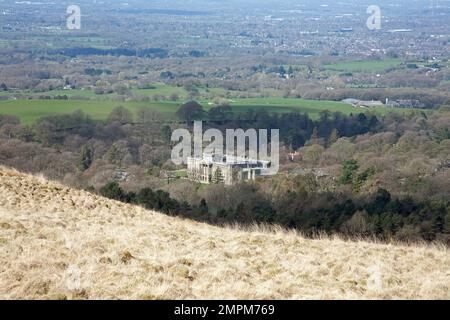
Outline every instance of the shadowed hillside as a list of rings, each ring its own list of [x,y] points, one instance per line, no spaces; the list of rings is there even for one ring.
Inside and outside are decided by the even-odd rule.
[[[450,299],[450,254],[446,248],[386,245],[364,242],[347,242],[337,239],[307,240],[296,234],[282,231],[225,229],[170,217],[99,197],[83,191],[74,190],[43,179],[0,168],[0,298],[59,299],[96,299],[100,298],[141,299],[189,298],[290,299],[317,298],[325,299],[354,298],[384,299],[397,298],[427,298]]]

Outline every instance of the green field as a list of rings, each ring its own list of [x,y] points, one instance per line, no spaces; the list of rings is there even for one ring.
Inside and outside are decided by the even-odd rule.
[[[141,107],[148,107],[156,110],[162,113],[169,118],[173,116],[179,105],[172,102],[155,102],[151,103],[145,102],[130,102],[108,101],[78,100],[11,100],[9,101],[0,101],[0,114],[14,115],[20,118],[21,122],[25,124],[30,124],[42,117],[58,114],[65,114],[80,110],[88,114],[95,120],[104,120],[113,109],[118,106],[124,106],[134,113]]]
[[[29,90],[7,91],[0,91],[0,96],[11,96],[26,97],[38,99],[39,97],[46,96],[54,97],[59,96],[66,96],[69,98],[80,99],[103,100],[116,100],[118,96],[117,93],[96,94],[93,90],[87,89],[73,89],[69,90],[57,89],[47,91],[35,91]],[[178,95],[179,99],[184,100],[189,99],[189,94],[185,88],[176,86],[168,85],[158,82],[156,83],[152,83],[150,88],[146,89],[140,88],[134,88],[130,89],[131,94],[132,94],[138,98],[145,97],[151,98],[155,96],[160,96],[169,99],[172,94]],[[199,87],[199,95],[205,95],[208,93],[216,95],[225,95],[228,90],[221,88],[211,88]]]
[[[290,98],[259,98],[257,99],[240,99],[230,100],[232,108],[241,112],[251,109],[263,109],[271,113],[287,113],[296,110],[302,113],[307,112],[312,119],[317,119],[319,116],[321,111],[327,110],[331,112],[341,112],[348,115],[357,113],[372,112],[379,115],[384,115],[393,112],[403,113],[410,112],[410,110],[398,108],[386,108],[382,107],[374,109],[366,109],[356,108],[348,104],[340,102],[332,101],[310,100]]]
[[[113,109],[118,106],[124,106],[134,113],[140,108],[144,107],[153,109],[160,112],[167,119],[174,119],[174,115],[181,102],[130,102],[87,100],[8,100],[4,101],[0,101],[0,114],[14,115],[20,118],[22,124],[30,124],[42,117],[58,114],[65,114],[80,110],[88,114],[95,120],[104,120]],[[340,102],[312,100],[294,99],[259,98],[257,99],[240,99],[230,100],[230,103],[235,113],[245,112],[251,109],[256,110],[265,110],[270,113],[287,113],[295,110],[308,113],[313,119],[318,117],[320,112],[326,110],[333,112],[339,111],[345,114],[356,113],[367,111],[369,109],[356,109],[349,105]],[[378,108],[372,111],[378,114],[385,114],[389,112],[409,112],[403,109]],[[207,111],[214,106],[210,101],[199,101]]]
[[[173,86],[167,85],[160,83],[152,83],[152,88],[148,89],[142,89],[134,88],[136,89],[131,89],[131,92],[136,95],[151,96],[160,95],[164,96],[168,98],[169,96],[173,94],[177,94],[181,99],[186,99],[188,96],[188,92],[182,87]]]
[[[401,65],[402,61],[399,59],[385,59],[381,60],[356,61],[346,62],[342,62],[331,64],[325,65],[325,68],[328,70],[352,72],[380,72],[389,68],[393,67],[397,67]]]
[[[114,101],[118,99],[118,94],[114,92],[110,93],[97,94],[91,89],[71,89],[67,90],[61,89],[55,89],[47,91],[23,90],[0,91],[0,96],[13,96],[19,99],[31,98],[32,99],[39,99],[47,96],[51,97],[66,96],[70,99],[80,100],[84,99],[95,100],[107,100]],[[189,99],[189,93],[184,87],[175,85],[165,84],[161,82],[151,83],[150,88],[140,88],[136,87],[130,88],[128,93],[132,93],[132,100],[142,100],[142,98],[148,98],[151,100],[157,96],[161,100],[167,100],[171,99],[171,95],[176,94],[179,101],[185,101]],[[229,97],[245,95],[245,97],[259,97],[261,96],[275,98],[282,98],[285,91],[270,88],[266,88],[253,91],[247,91],[245,92],[216,87],[197,86],[199,99],[208,99],[214,97],[219,98],[229,96]]]

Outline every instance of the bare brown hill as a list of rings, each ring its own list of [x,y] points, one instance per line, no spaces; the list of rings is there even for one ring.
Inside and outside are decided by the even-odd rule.
[[[292,232],[257,229],[220,228],[171,217],[113,201],[82,191],[74,190],[38,177],[23,174],[0,167],[0,298],[51,299],[160,299],[173,298],[177,299],[198,298],[226,299],[237,298],[298,299],[313,298],[326,299],[347,298],[389,299],[396,298],[427,298],[450,299],[450,255],[448,249],[438,247],[390,245],[366,242],[347,242],[336,238],[310,240]]]

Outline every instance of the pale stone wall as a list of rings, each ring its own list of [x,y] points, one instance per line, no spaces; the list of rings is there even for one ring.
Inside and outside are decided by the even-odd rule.
[[[231,163],[215,161],[215,157],[211,155],[206,155],[202,158],[188,158],[187,163],[188,178],[194,181],[205,183],[223,183],[226,185],[232,185],[245,180],[255,180],[260,168],[256,167],[257,163],[239,163],[229,162]],[[220,160],[224,160],[223,156]]]

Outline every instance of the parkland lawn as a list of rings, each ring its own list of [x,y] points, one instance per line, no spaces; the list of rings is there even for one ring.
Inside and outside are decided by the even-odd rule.
[[[110,100],[28,100],[10,100],[0,101],[0,114],[13,115],[18,117],[23,124],[31,124],[40,118],[53,115],[71,113],[77,110],[80,110],[88,114],[95,120],[104,120],[115,107],[122,106],[128,108],[134,115],[141,108],[145,107],[158,111],[168,120],[174,119],[176,110],[183,102],[164,101],[162,102],[125,102]],[[297,99],[265,98],[248,99],[233,99],[229,101],[235,113],[243,113],[249,110],[265,110],[270,113],[285,113],[296,111],[303,113],[308,113],[313,119],[318,117],[321,111],[328,110],[332,112],[341,112],[345,114],[365,112],[370,109],[356,109],[350,105],[339,102]],[[373,109],[376,114],[385,114],[389,112],[408,112],[404,109],[381,108]],[[200,102],[207,111],[213,106],[211,102],[204,100]]]
[[[325,65],[325,69],[330,70],[346,72],[380,72],[393,67],[399,67],[403,61],[400,59],[384,59],[382,60],[377,60],[357,61],[341,62]]]

